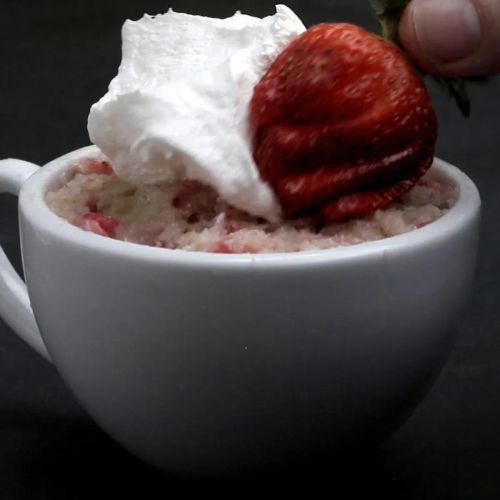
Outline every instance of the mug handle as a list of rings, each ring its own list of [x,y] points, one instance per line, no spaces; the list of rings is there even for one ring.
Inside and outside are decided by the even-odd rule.
[[[27,288],[24,282],[16,272],[0,245],[0,315],[11,328],[29,345],[44,358],[50,362],[50,359],[36,323],[30,304]],[[32,175],[39,167],[34,164],[25,161],[13,159],[0,160],[0,193],[8,193],[18,196],[22,185],[26,179]]]

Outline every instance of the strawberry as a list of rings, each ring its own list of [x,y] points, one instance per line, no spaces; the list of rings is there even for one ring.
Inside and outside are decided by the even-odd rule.
[[[114,173],[112,167],[110,163],[106,161],[102,161],[95,158],[85,158],[79,162],[78,168],[78,172],[85,175],[95,174],[104,175],[111,175]]]
[[[118,220],[112,217],[92,212],[89,212],[84,215],[84,221],[83,228],[89,231],[102,236],[114,237],[116,228],[119,224]]]
[[[255,88],[250,107],[250,118],[254,136],[254,155],[261,177],[273,187],[286,215],[291,216],[307,213],[319,214],[328,222],[364,216],[387,205],[410,189],[431,165],[437,134],[437,120],[423,82],[405,55],[396,45],[353,24],[317,24],[292,41],[276,58]]]

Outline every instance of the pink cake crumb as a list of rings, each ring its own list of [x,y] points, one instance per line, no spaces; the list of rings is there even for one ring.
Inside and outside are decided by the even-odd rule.
[[[108,161],[89,157],[74,165],[74,176],[63,185],[46,195],[47,204],[56,214],[83,229],[99,235],[130,242],[164,248],[217,253],[266,253],[306,251],[352,245],[393,236],[423,227],[441,217],[453,206],[458,194],[454,185],[429,172],[401,199],[365,218],[321,226],[315,217],[306,217],[274,223],[252,216],[225,203],[212,188],[195,181],[179,181],[169,184],[132,186],[115,175]]]

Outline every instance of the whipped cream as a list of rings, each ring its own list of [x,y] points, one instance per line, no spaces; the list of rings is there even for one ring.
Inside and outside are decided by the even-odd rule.
[[[147,15],[138,21],[126,21],[122,30],[122,61],[117,75],[110,83],[108,93],[91,108],[88,124],[90,138],[110,160],[118,176],[134,184],[152,184],[184,179],[196,180],[213,187],[225,201],[238,208],[269,220],[279,220],[281,210],[272,190],[261,178],[252,156],[251,134],[249,124],[249,105],[255,86],[274,59],[291,39],[306,30],[299,18],[287,6],[277,5],[275,15],[262,19],[238,13],[228,19],[217,19],[172,12],[152,17]]]

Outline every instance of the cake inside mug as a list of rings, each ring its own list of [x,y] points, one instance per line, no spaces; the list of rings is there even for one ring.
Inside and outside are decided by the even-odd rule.
[[[454,205],[458,195],[456,186],[430,171],[418,181],[411,190],[385,208],[363,218],[333,223],[322,223],[313,215],[306,215],[273,223],[248,214],[229,205],[212,188],[195,181],[178,181],[156,185],[132,185],[116,176],[109,162],[103,157],[87,158],[72,166],[70,178],[62,185],[47,193],[46,202],[51,210],[74,225],[105,237],[162,248],[219,253],[261,253],[294,252],[333,248],[386,238],[418,229],[440,218]]]

